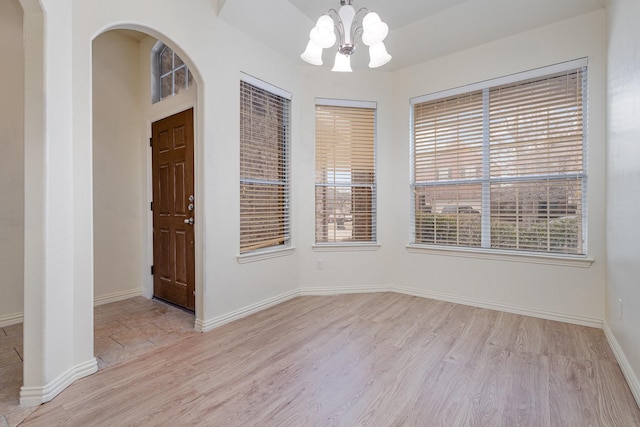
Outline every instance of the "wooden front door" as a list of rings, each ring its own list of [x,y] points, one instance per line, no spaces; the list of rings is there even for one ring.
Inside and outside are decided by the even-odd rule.
[[[194,206],[196,202],[194,196],[194,151],[193,108],[153,123],[152,129],[153,221],[154,296],[191,310],[195,310],[195,283]]]

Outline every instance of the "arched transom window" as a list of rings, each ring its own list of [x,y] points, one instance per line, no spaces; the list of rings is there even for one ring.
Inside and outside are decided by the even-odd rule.
[[[169,47],[160,42],[154,47],[153,73],[155,82],[154,87],[153,101],[156,102],[179,93],[190,89],[193,84],[193,77],[187,66],[181,58]]]

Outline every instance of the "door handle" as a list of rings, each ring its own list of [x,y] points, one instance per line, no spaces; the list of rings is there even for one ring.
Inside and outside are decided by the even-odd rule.
[[[184,223],[186,224],[193,225],[194,223],[194,219],[192,216],[191,218],[185,219],[184,218]]]

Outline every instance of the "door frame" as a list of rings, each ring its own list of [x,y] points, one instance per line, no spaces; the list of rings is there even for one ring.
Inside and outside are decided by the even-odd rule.
[[[201,330],[202,320],[204,311],[203,290],[203,260],[204,218],[203,211],[205,191],[202,170],[203,153],[202,132],[199,103],[200,95],[200,86],[196,85],[195,90],[190,90],[149,106],[144,122],[144,135],[146,135],[143,146],[145,151],[145,164],[144,168],[146,176],[144,180],[146,198],[143,202],[146,214],[145,237],[146,241],[144,258],[146,266],[143,270],[143,296],[153,298],[153,278],[150,269],[153,264],[153,213],[150,208],[153,197],[152,149],[149,143],[151,136],[153,123],[191,108],[193,109],[194,157],[194,194],[196,201],[194,215],[197,220],[194,225],[195,284],[195,329]]]

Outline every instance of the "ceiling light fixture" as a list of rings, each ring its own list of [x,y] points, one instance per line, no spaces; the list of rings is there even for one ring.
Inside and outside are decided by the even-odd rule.
[[[303,60],[313,65],[322,65],[322,55],[323,49],[333,47],[338,40],[338,49],[332,71],[345,72],[352,72],[350,58],[360,41],[369,47],[369,54],[370,58],[369,67],[376,68],[388,63],[392,57],[387,51],[383,42],[388,33],[388,25],[382,21],[377,13],[361,8],[356,12],[352,4],[352,0],[340,0],[341,6],[339,12],[332,8],[319,18],[315,26],[310,33],[310,39],[305,50],[301,56]]]

